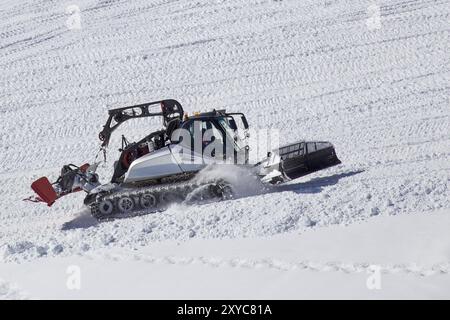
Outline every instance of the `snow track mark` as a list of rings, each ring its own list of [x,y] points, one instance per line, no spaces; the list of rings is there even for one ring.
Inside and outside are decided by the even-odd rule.
[[[415,263],[405,264],[382,265],[375,263],[361,263],[341,262],[329,261],[331,262],[297,261],[297,262],[268,258],[263,259],[231,258],[209,257],[191,257],[169,256],[155,256],[140,254],[129,255],[113,254],[105,254],[104,258],[114,261],[133,260],[138,261],[142,261],[153,264],[162,264],[184,266],[182,265],[200,264],[215,268],[224,267],[253,269],[264,268],[273,269],[281,271],[287,271],[304,270],[318,272],[332,272],[355,273],[369,273],[371,266],[375,265],[378,266],[383,274],[399,274],[397,273],[410,274],[416,276],[430,276],[439,274],[446,275],[450,273],[450,262],[445,262],[436,264],[429,266],[421,266]],[[92,260],[96,256],[90,256]]]

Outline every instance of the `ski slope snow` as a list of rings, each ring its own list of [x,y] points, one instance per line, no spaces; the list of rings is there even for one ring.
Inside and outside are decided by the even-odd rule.
[[[450,298],[450,240],[448,236],[450,205],[450,1],[288,0],[156,0],[146,1],[96,0],[56,1],[5,0],[0,7],[0,298],[94,298],[109,297],[162,298],[234,297],[255,298]],[[30,183],[44,174],[55,180],[63,164],[91,162],[99,148],[98,136],[109,109],[162,99],[177,98],[188,112],[222,108],[245,113],[253,128],[280,130],[283,144],[303,139],[332,141],[343,164],[294,181],[269,192],[256,190],[234,200],[195,206],[175,205],[158,214],[98,224],[90,218],[82,204],[83,194],[66,196],[50,208],[20,201],[31,193]],[[157,122],[126,123],[110,145],[117,146],[121,132],[132,140],[159,126]],[[67,266],[79,265],[84,280],[80,291],[66,288]],[[366,284],[369,269],[381,265],[382,289],[370,291]],[[118,153],[114,147],[109,150],[108,165],[99,172],[106,179]],[[66,11],[69,5],[76,5],[80,11]],[[78,13],[80,25],[72,23]]]

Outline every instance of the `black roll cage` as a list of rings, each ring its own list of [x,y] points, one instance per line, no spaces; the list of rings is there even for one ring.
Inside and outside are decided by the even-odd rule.
[[[166,99],[137,105],[108,110],[109,116],[102,130],[99,134],[99,138],[102,143],[102,147],[108,146],[112,132],[120,126],[124,122],[130,119],[152,117],[156,117],[160,116],[163,117],[163,123],[166,128],[169,122],[174,119],[178,119],[182,121],[184,112],[180,103],[173,99]],[[149,109],[158,105],[160,105],[162,111],[155,112]],[[112,123],[114,119],[115,123]]]

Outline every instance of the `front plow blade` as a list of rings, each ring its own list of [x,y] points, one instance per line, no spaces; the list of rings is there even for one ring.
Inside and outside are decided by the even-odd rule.
[[[47,203],[48,206],[50,206],[55,202],[58,197],[58,196],[54,189],[52,185],[46,177],[42,177],[32,183],[31,186],[32,189],[38,196],[37,200],[40,201]]]

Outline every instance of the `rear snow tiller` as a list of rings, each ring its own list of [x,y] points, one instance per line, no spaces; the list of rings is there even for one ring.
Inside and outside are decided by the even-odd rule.
[[[101,184],[96,170],[99,162],[78,166],[71,164],[63,166],[60,176],[53,184],[44,176],[32,183],[31,188],[37,194],[24,200],[35,202],[42,202],[52,207],[56,200],[68,194],[79,191],[86,192],[84,204],[90,207],[91,213],[98,220],[118,218],[161,210],[170,203],[179,201],[212,199],[219,200],[233,198],[233,187],[224,179],[197,182],[193,177],[209,164],[233,164],[245,166],[257,173],[263,183],[276,184],[288,181],[341,163],[331,143],[318,141],[300,141],[269,152],[266,157],[254,165],[249,165],[248,123],[244,113],[228,113],[224,110],[215,110],[190,116],[185,115],[182,106],[178,101],[170,99],[121,108],[109,110],[109,116],[99,135],[101,143],[100,150],[105,153],[110,141],[111,134],[124,122],[132,119],[154,117],[162,117],[162,129],[152,132],[137,142],[130,142],[122,135],[122,146],[118,160],[114,162],[114,173],[109,183]]]

